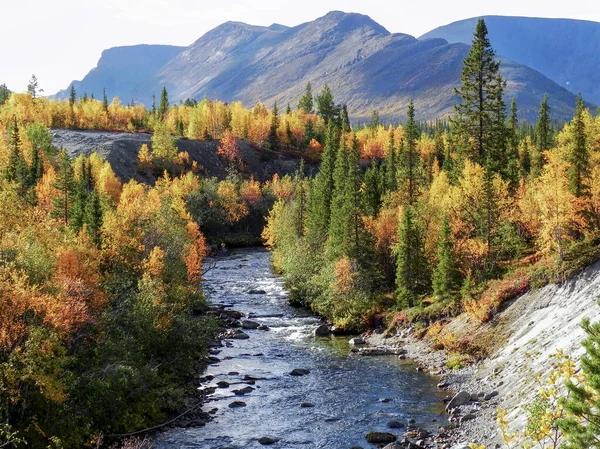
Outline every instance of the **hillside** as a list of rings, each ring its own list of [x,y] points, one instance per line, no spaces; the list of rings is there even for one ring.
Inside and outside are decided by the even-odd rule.
[[[133,89],[142,81],[149,78],[166,63],[182,51],[184,47],[164,45],[137,45],[131,46],[114,47],[103,51],[96,67],[89,72],[82,80],[72,82],[80,96],[87,92],[88,96],[93,95],[101,100],[105,88],[109,101],[116,96],[124,103],[129,103],[133,98]],[[69,86],[55,94],[55,98],[64,99],[69,97],[70,83]],[[151,100],[146,105],[151,105]]]
[[[73,158],[81,154],[88,156],[96,151],[102,158],[110,163],[116,175],[124,182],[133,179],[154,185],[155,180],[153,176],[140,173],[137,168],[137,156],[141,145],[145,143],[151,148],[151,135],[143,133],[137,134],[117,132],[83,131],[58,129],[52,131],[54,145],[58,148],[65,148]],[[247,141],[242,140],[238,142],[240,153],[248,175],[253,175],[255,179],[262,181],[269,179],[276,173],[282,175],[294,172],[298,165],[299,159],[280,153],[273,153],[256,146]],[[192,161],[196,161],[201,168],[203,176],[212,177],[223,179],[226,175],[226,165],[217,154],[218,140],[201,141],[180,139],[176,141],[177,148],[181,151],[188,152]]]
[[[468,46],[460,43],[449,43],[442,39],[418,40],[406,34],[391,33],[367,16],[334,11],[318,19],[290,28],[279,25],[263,27],[236,22],[227,22],[210,31],[154,71],[153,75],[139,77],[139,84],[122,96],[151,105],[153,92],[156,96],[165,85],[172,103],[191,98],[217,98],[228,102],[241,101],[248,107],[260,102],[296,105],[307,83],[312,82],[315,93],[326,84],[330,85],[338,102],[347,103],[354,122],[368,120],[373,109],[378,109],[384,119],[392,121],[403,120],[406,107],[410,99],[414,98],[418,119],[430,119],[451,114],[455,102],[454,87],[459,86],[462,63],[468,52]],[[535,70],[504,59],[502,73],[508,80],[507,99],[516,96],[523,119],[535,120],[543,93],[550,93],[555,119],[571,118],[575,100],[572,94]]]
[[[585,100],[600,104],[600,23],[580,20],[493,16],[484,16],[489,33],[490,40],[498,55],[535,69],[561,86],[576,94],[581,92]],[[451,43],[471,43],[474,29],[478,18],[470,18],[437,28],[420,37],[421,40],[442,38]]]

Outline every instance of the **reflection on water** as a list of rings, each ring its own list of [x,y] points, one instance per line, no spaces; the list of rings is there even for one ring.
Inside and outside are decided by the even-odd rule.
[[[445,419],[442,402],[443,394],[436,389],[436,378],[415,371],[413,365],[394,356],[362,357],[349,355],[348,337],[317,339],[312,336],[312,330],[321,322],[303,310],[287,306],[286,293],[281,279],[272,273],[268,252],[261,250],[244,250],[229,258],[219,260],[217,268],[206,275],[205,291],[213,303],[231,305],[233,309],[246,313],[254,321],[269,326],[270,331],[248,330],[249,340],[231,340],[218,356],[223,361],[208,368],[207,373],[215,376],[214,383],[224,380],[231,384],[229,388],[217,389],[212,401],[204,405],[204,410],[218,408],[215,419],[202,428],[175,429],[159,434],[155,440],[155,448],[199,448],[214,449],[237,448],[259,448],[258,437],[271,436],[281,440],[271,447],[346,449],[356,445],[368,447],[364,437],[369,431],[388,431],[386,422],[416,420],[416,425],[435,430]],[[231,391],[247,386],[243,382],[246,375],[265,379],[256,381],[252,392],[244,396],[237,396]],[[296,367],[310,369],[310,375],[299,377],[290,376],[289,372]],[[235,399],[245,401],[246,407],[228,408]],[[249,294],[249,290],[263,290],[265,294]],[[300,407],[301,402],[310,402],[314,407]],[[401,434],[400,428],[390,432]]]

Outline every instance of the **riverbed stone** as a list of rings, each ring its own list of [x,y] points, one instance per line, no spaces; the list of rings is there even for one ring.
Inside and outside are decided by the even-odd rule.
[[[364,345],[365,343],[365,341],[360,337],[357,337],[350,339],[349,342],[350,345]]]
[[[260,324],[256,322],[249,320],[245,320],[241,321],[241,327],[244,329],[249,329],[253,330],[259,328]]]
[[[218,381],[217,384],[218,388],[227,388],[231,385],[226,381]]]
[[[461,391],[455,395],[448,403],[446,407],[446,411],[448,411],[454,408],[459,407],[469,402],[471,398],[471,394],[465,391]]]
[[[300,402],[300,407],[305,408],[306,408],[314,407],[314,404],[309,402],[302,402],[301,404]]]
[[[404,428],[405,426],[405,424],[399,421],[391,421],[387,423],[387,427],[391,429],[395,429]]]
[[[331,333],[330,328],[327,324],[323,324],[314,329],[313,334],[315,336],[320,337],[329,336]]]
[[[484,398],[485,401],[488,401],[495,397],[499,395],[498,391],[494,391],[485,395]]]
[[[253,295],[266,294],[266,291],[261,289],[252,289],[247,292],[247,293]]]
[[[473,414],[467,414],[463,416],[462,416],[459,421],[461,424],[468,421],[473,420],[477,417]]]
[[[230,338],[235,339],[241,340],[245,339],[249,339],[250,337],[249,335],[243,332],[240,332],[236,333]]]
[[[258,442],[262,445],[272,445],[278,442],[279,440],[279,438],[278,438],[266,436],[258,439]]]
[[[290,373],[291,376],[302,376],[307,375],[311,372],[310,371],[309,369],[297,368],[295,369],[293,369]]]
[[[370,443],[375,444],[379,444],[390,443],[396,441],[397,437],[391,433],[383,432],[371,432],[366,435],[366,440]]]
[[[241,401],[232,401],[234,402],[230,403],[228,407],[231,408],[235,408],[246,407],[247,404],[245,402]]]
[[[404,449],[405,447],[405,446],[396,441],[391,443],[390,443],[383,447],[383,449]]]
[[[236,395],[245,395],[250,393],[256,389],[250,386],[248,386],[240,389],[232,390],[232,392]]]
[[[260,325],[259,325],[257,329],[263,331],[270,331],[270,328],[266,325],[262,324]]]

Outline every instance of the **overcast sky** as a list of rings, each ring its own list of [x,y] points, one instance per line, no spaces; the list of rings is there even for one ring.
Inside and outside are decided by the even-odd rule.
[[[266,0],[39,0],[0,0],[0,83],[6,83],[11,90],[24,91],[32,74],[36,74],[40,85],[48,95],[68,86],[71,80],[80,79],[96,65],[102,50],[110,47],[143,43],[156,44],[189,45],[210,29],[226,21],[231,20],[267,26],[275,22],[290,26],[313,20],[333,10],[366,14],[392,32],[400,32],[418,36],[434,28],[457,20],[484,15],[517,15],[521,16],[573,18],[600,22],[600,7],[597,0],[544,1],[540,0],[505,0],[501,1],[461,0],[431,0],[422,2],[401,0],[306,0],[300,1]]]

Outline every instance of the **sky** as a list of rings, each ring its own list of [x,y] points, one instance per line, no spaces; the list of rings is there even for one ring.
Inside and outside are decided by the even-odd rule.
[[[184,0],[0,0],[0,83],[6,83],[10,90],[24,91],[33,73],[47,96],[67,87],[73,79],[80,80],[95,66],[103,50],[115,46],[142,44],[166,44],[187,46],[211,29],[229,20],[267,26],[276,23],[293,26],[318,18],[333,10],[366,14],[392,32],[406,33],[417,37],[439,26],[463,19],[485,15],[507,15],[539,17],[570,18],[600,22],[600,6],[596,0],[571,0],[567,2],[540,0],[453,0],[430,0],[423,2],[400,0],[305,0],[301,1],[273,0],[229,0],[225,1]]]

